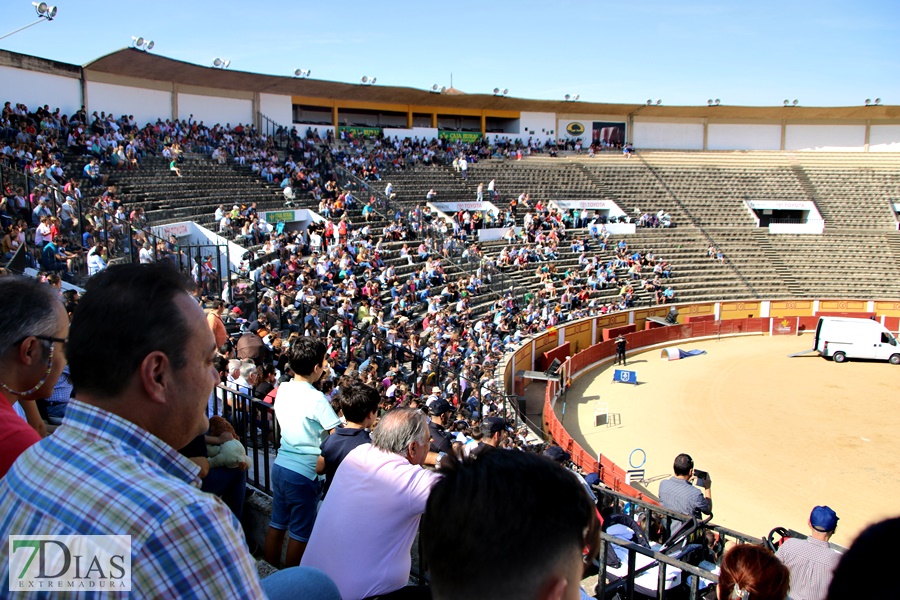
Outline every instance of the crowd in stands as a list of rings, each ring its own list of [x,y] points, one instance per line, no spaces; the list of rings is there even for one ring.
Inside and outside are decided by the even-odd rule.
[[[73,233],[77,221],[68,199],[83,200],[75,179],[68,179],[58,216],[48,215],[50,234],[35,236],[44,269],[71,277],[76,262],[85,262],[89,276],[103,270],[113,256],[130,253],[144,263],[160,260],[182,261],[176,239],[153,240],[140,207],[128,213],[113,186],[105,186],[104,168],[138,168],[145,154],[161,154],[176,164],[183,150],[208,153],[216,162],[249,165],[254,173],[291,191],[291,196],[311,201],[325,221],[300,233],[274,233],[271,225],[259,219],[255,203],[216,210],[217,231],[248,246],[262,245],[259,255],[278,258],[260,269],[258,280],[270,290],[264,300],[272,306],[267,314],[262,303],[248,311],[279,319],[266,324],[277,340],[283,332],[322,335],[325,329],[305,312],[314,307],[336,321],[335,337],[348,333],[334,356],[340,368],[371,364],[377,344],[402,357],[401,363],[421,371],[408,385],[415,395],[436,384],[457,404],[471,395],[481,399],[498,393],[493,369],[499,357],[525,336],[569,320],[633,307],[637,290],[652,293],[657,303],[671,301],[674,292],[660,282],[671,277],[671,268],[652,253],[627,253],[620,243],[615,259],[601,263],[590,244],[606,251],[609,235],[601,218],[576,209],[560,213],[521,193],[499,214],[460,211],[448,222],[433,215],[429,207],[397,208],[379,236],[368,223],[378,205],[375,197],[357,198],[354,190],[337,188],[334,167],[342,166],[362,179],[378,180],[382,171],[432,162],[439,153],[472,162],[500,153],[539,150],[538,144],[501,141],[495,144],[391,139],[361,140],[344,130],[341,145],[310,128],[301,136],[295,128],[286,136],[287,150],[282,156],[268,136],[250,127],[208,127],[190,117],[183,121],[159,121],[139,129],[133,118],[79,111],[69,119],[43,108],[32,114],[26,113],[4,116],[11,129],[26,133],[39,122],[46,152],[62,158],[58,144],[64,136],[70,149],[91,156],[83,174],[98,196],[84,219],[81,240],[56,234],[51,221],[62,217],[61,231]],[[538,287],[518,300],[512,292],[495,295],[489,317],[473,318],[473,302],[485,295],[499,272],[535,268]],[[225,283],[223,298],[231,307],[248,308],[230,297],[230,282],[222,282],[211,257],[192,265],[192,277],[205,293],[215,296]],[[507,245],[496,257],[488,256],[472,239],[478,227],[508,225]],[[578,268],[557,272],[561,243],[580,253]],[[416,269],[403,277],[385,260],[397,254]],[[459,256],[470,269],[451,276],[441,260]],[[602,302],[594,292],[619,286],[619,297]],[[18,164],[35,173],[48,169],[39,158]],[[587,227],[591,235],[567,239],[566,230]],[[350,219],[351,211],[362,204],[364,221],[355,225]],[[113,158],[123,143],[133,165]],[[500,198],[492,181],[487,188],[492,199]],[[408,242],[398,251],[387,248],[394,241]],[[389,370],[381,365],[372,377],[380,378]],[[514,232],[520,217],[523,226],[519,237]],[[8,254],[19,234],[9,237]],[[628,269],[627,279],[616,275],[620,269]]]

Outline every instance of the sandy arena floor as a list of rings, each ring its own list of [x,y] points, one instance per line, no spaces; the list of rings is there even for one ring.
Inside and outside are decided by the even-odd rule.
[[[566,399],[565,427],[580,445],[596,454],[600,451],[626,470],[633,448],[645,450],[647,489],[655,496],[660,480],[671,475],[673,457],[683,451],[693,456],[697,468],[711,472],[714,522],[762,538],[775,526],[784,526],[806,533],[809,512],[816,504],[828,504],[841,518],[833,542],[847,546],[867,524],[900,514],[900,415],[897,392],[900,368],[884,362],[849,361],[840,365],[811,354],[791,359],[786,355],[811,348],[812,336],[804,336],[748,337],[681,343],[679,349],[704,349],[708,354],[670,362],[660,358],[660,349],[629,356],[628,369],[636,371],[640,385],[613,384],[611,363],[597,369],[574,381]],[[621,414],[621,425],[594,427],[594,402],[608,402],[610,412]],[[562,400],[556,407],[558,417],[562,410]]]

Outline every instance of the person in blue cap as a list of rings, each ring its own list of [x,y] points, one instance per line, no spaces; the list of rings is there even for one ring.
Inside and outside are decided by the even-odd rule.
[[[808,523],[811,534],[805,539],[787,538],[775,554],[791,572],[790,595],[791,600],[824,600],[827,596],[828,589],[835,570],[842,556],[830,547],[829,541],[836,529],[839,519],[834,510],[827,506],[816,506],[811,512]]]

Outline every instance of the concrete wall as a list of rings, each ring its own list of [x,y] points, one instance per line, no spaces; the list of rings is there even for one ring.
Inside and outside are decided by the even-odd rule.
[[[429,141],[438,137],[438,130],[435,128],[421,128],[417,127],[412,129],[400,128],[384,128],[384,134],[386,138],[389,137],[392,139],[396,137],[402,140],[406,138],[417,138]]]
[[[203,121],[205,125],[212,127],[217,123],[223,126],[229,124],[234,127],[241,123],[247,125],[254,123],[254,116],[252,108],[252,101],[248,99],[229,98],[183,93],[178,93],[178,119],[187,119],[191,113],[197,121]]]
[[[863,151],[865,142],[865,125],[797,125],[787,124],[785,135],[785,150],[851,151]]]
[[[636,149],[683,149],[698,150],[703,149],[703,124],[686,122],[676,123],[671,123],[651,121],[640,121],[635,118],[633,142]]]
[[[59,107],[62,113],[70,116],[82,106],[82,99],[80,79],[0,65],[0,88],[2,95],[0,102],[10,101],[14,104],[19,103],[25,104],[31,112],[47,103],[52,111]]]
[[[712,150],[779,150],[781,146],[781,124],[764,125],[760,124],[727,124],[709,123],[707,134],[707,149]]]
[[[292,100],[290,96],[278,95],[261,93],[259,96],[259,111],[264,115],[271,119],[276,123],[289,129],[292,125]]]
[[[524,142],[531,137],[540,140],[541,142],[556,139],[556,115],[553,113],[523,112],[520,115],[520,136]]]
[[[134,115],[139,126],[161,119],[172,119],[172,95],[171,91],[165,91],[139,88],[93,81],[87,82],[89,112],[98,111],[111,112],[117,118],[123,114]]]
[[[872,125],[870,128],[869,152],[900,152],[900,125]]]

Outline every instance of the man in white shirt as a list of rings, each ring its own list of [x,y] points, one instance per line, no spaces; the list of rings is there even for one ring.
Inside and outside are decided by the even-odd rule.
[[[410,552],[431,488],[439,479],[439,474],[421,468],[429,450],[429,431],[426,418],[418,409],[399,408],[387,412],[372,434],[372,443],[358,446],[348,454],[337,471],[319,512],[301,565],[319,568],[335,581],[343,598],[363,598],[391,593],[405,587],[408,581],[411,564]],[[365,514],[365,524],[358,527],[349,527],[347,519],[360,514]]]

